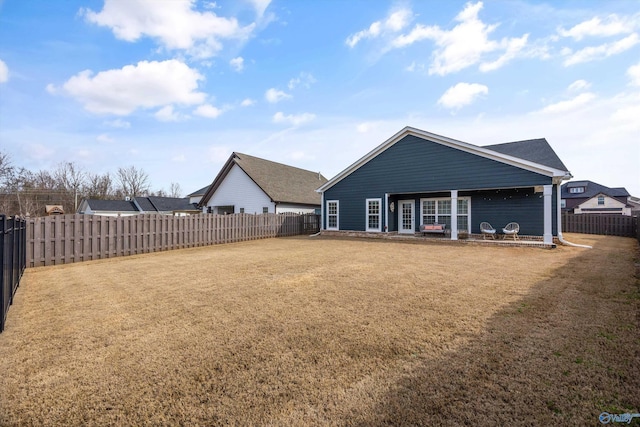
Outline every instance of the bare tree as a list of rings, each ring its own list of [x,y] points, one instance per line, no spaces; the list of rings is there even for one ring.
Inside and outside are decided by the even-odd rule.
[[[169,193],[170,197],[179,198],[183,197],[182,196],[182,191],[181,187],[179,183],[172,182],[170,186],[170,188]]]
[[[130,166],[126,168],[120,167],[117,172],[117,178],[119,182],[121,191],[122,191],[123,195],[131,197],[144,196],[149,192],[150,185],[148,179],[148,175],[142,169],[138,169],[134,166]]]
[[[114,196],[113,182],[110,173],[105,173],[104,175],[88,173],[86,176],[85,184],[82,190],[83,195],[87,198],[96,199],[102,199],[104,200]]]

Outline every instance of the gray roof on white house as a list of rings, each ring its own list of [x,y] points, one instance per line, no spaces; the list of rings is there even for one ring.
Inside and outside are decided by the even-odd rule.
[[[561,187],[561,197],[565,199],[578,198],[580,199],[585,198],[591,198],[601,194],[611,197],[629,197],[630,195],[624,187],[610,188],[600,184],[587,180],[583,180],[579,181],[573,181],[565,183]],[[580,193],[570,193],[568,188],[584,187],[584,192]]]
[[[124,212],[139,212],[133,201],[123,200],[109,200],[89,199],[85,199],[85,200],[92,211]]]
[[[205,205],[215,192],[231,169],[235,165],[241,168],[262,190],[273,202],[312,205],[321,205],[321,197],[315,190],[328,180],[318,172],[311,171],[267,160],[241,153],[234,152],[227,161],[199,203]]]

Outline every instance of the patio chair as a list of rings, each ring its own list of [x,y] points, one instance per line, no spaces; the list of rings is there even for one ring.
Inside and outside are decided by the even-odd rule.
[[[518,240],[519,238],[518,234],[519,230],[519,224],[515,222],[510,222],[503,228],[503,232],[505,236],[505,238],[508,236],[513,236],[514,240]]]
[[[495,240],[496,236],[496,229],[493,228],[490,223],[486,222],[481,222],[480,225],[480,230],[482,234],[483,238],[483,241],[488,236]]]

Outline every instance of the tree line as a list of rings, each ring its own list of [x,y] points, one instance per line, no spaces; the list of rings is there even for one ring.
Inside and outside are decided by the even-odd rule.
[[[65,213],[74,213],[82,199],[122,200],[128,197],[150,196],[181,197],[180,184],[172,183],[168,192],[164,190],[152,191],[148,175],[144,170],[133,166],[119,167],[115,173],[90,173],[74,162],[61,162],[52,170],[31,171],[13,164],[8,154],[0,151],[0,213],[10,216],[44,216],[46,205],[61,205]]]

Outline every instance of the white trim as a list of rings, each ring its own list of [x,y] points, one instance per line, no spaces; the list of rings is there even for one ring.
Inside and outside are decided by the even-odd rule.
[[[339,230],[339,200],[328,200],[327,203],[327,215],[326,222],[327,220],[327,225],[326,229],[329,230]],[[329,217],[332,216],[329,212],[329,204],[331,203],[335,203],[336,205],[336,215],[335,213],[336,219],[336,226],[334,227],[330,227],[329,224]]]
[[[389,209],[389,193],[385,193],[384,213],[384,223],[385,223],[384,227],[384,231],[388,233],[388,229]]]
[[[458,205],[458,190],[451,190],[451,240],[458,240],[458,209],[457,211]]]
[[[553,185],[544,185],[543,195],[544,217],[544,224],[543,228],[544,232],[543,237],[543,242],[546,244],[553,244],[552,223],[552,199]]]
[[[325,210],[325,204],[324,193],[325,192],[321,193],[321,219],[320,230],[325,230],[325,214],[324,216]]]
[[[423,210],[424,209],[423,204],[424,201],[434,201],[436,210],[435,215],[437,220],[439,216],[451,218],[451,230],[453,235],[453,220],[452,216],[454,211],[452,198],[443,197],[427,198],[421,198],[419,202],[420,202],[420,207],[419,211],[420,217],[420,225],[423,225],[423,218],[425,214]],[[457,202],[455,207],[456,215],[456,224],[457,222],[457,216],[467,216],[467,230],[461,230],[457,226],[456,235],[460,231],[465,231],[470,234],[472,213],[471,204],[471,196],[464,196],[462,197],[457,197],[456,201],[467,200],[467,214],[461,214],[457,213]],[[438,201],[443,201],[441,200],[452,201],[451,214],[439,214],[437,210],[438,210]]]
[[[378,232],[382,231],[382,198],[368,198],[365,202],[365,230],[368,232]],[[378,221],[378,228],[369,228],[369,218],[376,215],[371,215],[369,212],[369,202],[378,202],[378,215],[377,213]]]
[[[398,218],[398,234],[415,234],[415,200],[411,199],[412,200],[399,200],[397,204],[398,206],[397,210]],[[403,230],[402,226],[403,222],[403,211],[402,207],[403,203],[409,203],[411,206],[411,230]]]
[[[536,163],[512,156],[506,155],[489,149],[435,134],[411,127],[407,126],[344,170],[315,191],[321,192],[325,191],[333,186],[371,160],[407,136],[410,135],[449,147],[503,163],[554,178],[567,179],[571,177],[568,171],[564,171]]]

